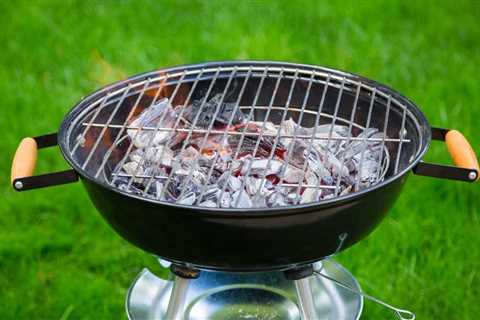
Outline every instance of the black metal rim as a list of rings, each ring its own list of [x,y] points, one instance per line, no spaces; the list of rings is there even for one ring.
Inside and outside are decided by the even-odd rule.
[[[58,140],[61,152],[67,162],[79,175],[82,179],[86,179],[111,191],[137,200],[149,202],[156,205],[163,205],[183,209],[178,211],[200,212],[204,214],[210,214],[214,216],[242,217],[246,218],[254,216],[277,216],[296,214],[300,211],[312,211],[338,205],[340,203],[353,201],[368,193],[381,188],[403,177],[419,163],[429,147],[431,140],[431,128],[425,116],[415,103],[388,86],[382,84],[359,75],[331,68],[295,63],[275,61],[264,61],[247,60],[243,61],[218,61],[195,64],[189,64],[160,69],[135,75],[124,80],[118,81],[99,89],[81,100],[68,112],[61,124],[58,134]],[[73,119],[87,106],[93,101],[113,90],[127,84],[132,81],[138,81],[163,72],[167,73],[182,70],[186,68],[225,67],[234,65],[281,66],[314,70],[333,73],[337,75],[357,80],[372,86],[379,87],[406,105],[419,123],[419,130],[421,130],[421,145],[414,160],[403,170],[379,183],[360,191],[335,198],[307,204],[292,205],[287,207],[271,208],[249,208],[245,209],[229,208],[202,208],[155,200],[135,195],[115,188],[106,183],[98,181],[89,175],[86,171],[79,167],[68,153],[67,139],[69,126]]]

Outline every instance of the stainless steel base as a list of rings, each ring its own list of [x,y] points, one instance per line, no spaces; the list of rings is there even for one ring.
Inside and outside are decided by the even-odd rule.
[[[237,319],[300,319],[300,311],[298,305],[295,285],[293,281],[286,280],[282,272],[242,273],[216,272],[202,271],[200,277],[190,282],[186,299],[184,320],[217,319],[222,320]],[[164,319],[172,289],[173,282],[161,279],[152,274],[148,269],[144,269],[133,283],[128,292],[126,303],[127,317],[132,320],[157,319]],[[363,298],[349,291],[322,277],[312,276],[309,280],[313,296],[316,313],[319,319],[346,320],[352,320],[359,319],[363,306]],[[323,260],[323,273],[355,289],[360,290],[360,286],[352,275],[340,265],[330,260]]]

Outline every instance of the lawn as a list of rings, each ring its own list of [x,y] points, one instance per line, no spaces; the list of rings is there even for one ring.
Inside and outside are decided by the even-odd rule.
[[[74,184],[22,193],[13,192],[9,184],[10,161],[17,144],[22,137],[49,133],[56,131],[64,115],[79,99],[100,86],[128,75],[166,66],[211,60],[242,59],[283,60],[328,66],[351,71],[390,85],[409,97],[420,106],[432,125],[458,129],[464,132],[476,150],[480,151],[480,72],[480,1],[365,1],[359,2],[273,1],[4,1],[0,2],[0,126],[2,130],[0,168],[3,173],[0,177],[0,313],[4,319],[125,319],[124,302],[127,288],[144,265],[162,276],[167,274],[151,256],[128,244],[115,234],[94,209],[81,185]],[[419,319],[478,319],[480,312],[480,248],[479,185],[411,176],[400,198],[381,226],[364,241],[335,257],[358,278],[364,290],[395,305],[415,311]],[[56,149],[40,152],[37,172],[49,172],[65,168],[66,164]],[[363,319],[394,319],[393,314],[367,301]],[[438,142],[433,144],[425,159],[436,162],[449,163],[445,146]]]

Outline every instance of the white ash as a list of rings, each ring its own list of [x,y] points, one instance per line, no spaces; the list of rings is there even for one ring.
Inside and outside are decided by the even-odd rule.
[[[173,135],[173,132],[156,130],[157,128],[172,127],[176,119],[176,114],[170,106],[168,99],[165,98],[160,101],[143,112],[131,122],[127,131],[128,136],[132,139],[134,146],[138,148],[144,148],[155,145],[158,145],[164,142]],[[141,130],[132,129],[130,128],[147,127],[149,130]]]
[[[219,94],[205,102],[195,101],[189,105],[172,107],[169,100],[165,98],[143,111],[129,124],[127,135],[134,148],[120,168],[111,174],[117,187],[123,190],[158,200],[173,202],[183,205],[194,205],[213,208],[253,208],[285,206],[310,203],[345,195],[365,188],[384,179],[382,169],[386,160],[386,150],[381,142],[385,136],[376,129],[371,128],[362,131],[353,139],[349,126],[324,124],[309,128],[301,126],[291,118],[279,124],[268,121],[248,121],[248,116],[235,109],[235,104],[223,102]],[[211,128],[222,133],[205,135],[199,131]],[[245,132],[245,136],[222,134],[226,131]],[[194,129],[191,134],[174,130],[172,128]],[[217,117],[212,119],[216,111]]]

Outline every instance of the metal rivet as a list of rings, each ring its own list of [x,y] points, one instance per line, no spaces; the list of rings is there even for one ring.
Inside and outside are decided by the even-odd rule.
[[[319,272],[321,272],[323,269],[323,265],[322,261],[318,261],[318,262],[313,263],[313,267],[314,271]]]
[[[14,185],[16,189],[17,189],[19,190],[23,188],[23,183],[20,181],[16,181]]]
[[[470,180],[475,180],[477,177],[477,173],[475,171],[471,171],[468,176]]]

